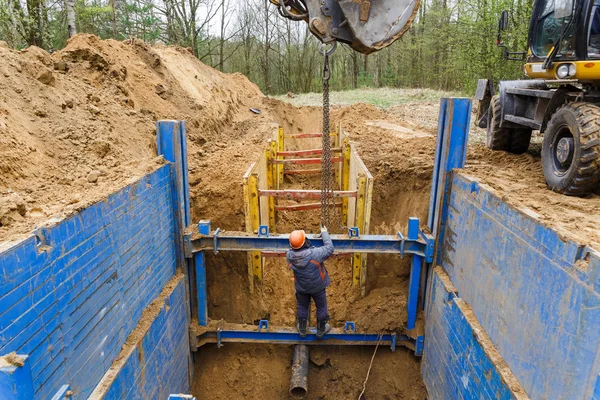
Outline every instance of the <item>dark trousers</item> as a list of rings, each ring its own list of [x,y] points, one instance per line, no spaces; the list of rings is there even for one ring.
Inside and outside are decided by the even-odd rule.
[[[325,289],[315,294],[309,294],[296,292],[297,306],[297,313],[298,319],[308,319],[311,297],[314,301],[316,306],[317,316],[317,320],[328,320],[329,318],[326,293]]]

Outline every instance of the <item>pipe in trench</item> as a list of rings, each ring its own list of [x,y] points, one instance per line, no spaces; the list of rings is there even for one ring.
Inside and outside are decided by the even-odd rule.
[[[309,346],[305,345],[295,345],[294,350],[292,369],[289,392],[292,398],[297,399],[303,399],[307,395],[308,389],[308,378],[309,356]]]

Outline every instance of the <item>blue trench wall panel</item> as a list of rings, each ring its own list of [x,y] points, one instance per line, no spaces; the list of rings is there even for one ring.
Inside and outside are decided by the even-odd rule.
[[[171,280],[157,300],[159,310],[145,331],[140,334],[140,338],[134,341],[134,337],[128,341],[128,354],[123,354],[123,359],[112,367],[100,383],[90,398],[94,400],[105,399],[167,399],[171,393],[188,393],[190,390],[188,373],[189,343],[188,328],[190,323],[188,310],[185,301],[185,292],[186,288],[184,275],[180,273]]]
[[[137,324],[145,308],[152,302],[175,273],[177,265],[176,229],[172,174],[170,165],[164,165],[138,181],[99,202],[19,243],[4,244],[0,254],[0,355],[12,352],[28,355],[36,398],[41,399],[51,398],[62,385],[69,384],[76,398],[87,398],[109,367],[129,334]]]
[[[427,309],[428,315],[426,325],[423,360],[421,370],[430,399],[486,399],[527,399],[527,395],[490,341],[472,312],[470,306],[459,297],[448,276],[441,268],[437,267],[432,272],[432,283]]]
[[[442,266],[447,271],[461,298],[471,305],[475,314],[496,347],[528,394],[532,399],[593,399],[600,370],[600,257],[596,250],[561,238],[558,233],[540,223],[527,210],[520,211],[504,202],[490,190],[463,174],[454,174],[443,245]]]

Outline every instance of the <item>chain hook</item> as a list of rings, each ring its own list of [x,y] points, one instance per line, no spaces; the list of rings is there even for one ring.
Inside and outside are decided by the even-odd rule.
[[[333,54],[337,48],[337,42],[335,41],[330,41],[332,42],[322,43],[321,50],[320,50],[322,55],[327,56],[329,56]],[[328,45],[332,45],[331,46],[328,50],[327,47]]]

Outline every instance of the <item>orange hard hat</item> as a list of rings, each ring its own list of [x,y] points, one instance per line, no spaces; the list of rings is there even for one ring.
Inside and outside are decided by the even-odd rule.
[[[304,230],[295,230],[290,234],[289,238],[290,246],[294,249],[299,249],[304,245],[306,238]]]

